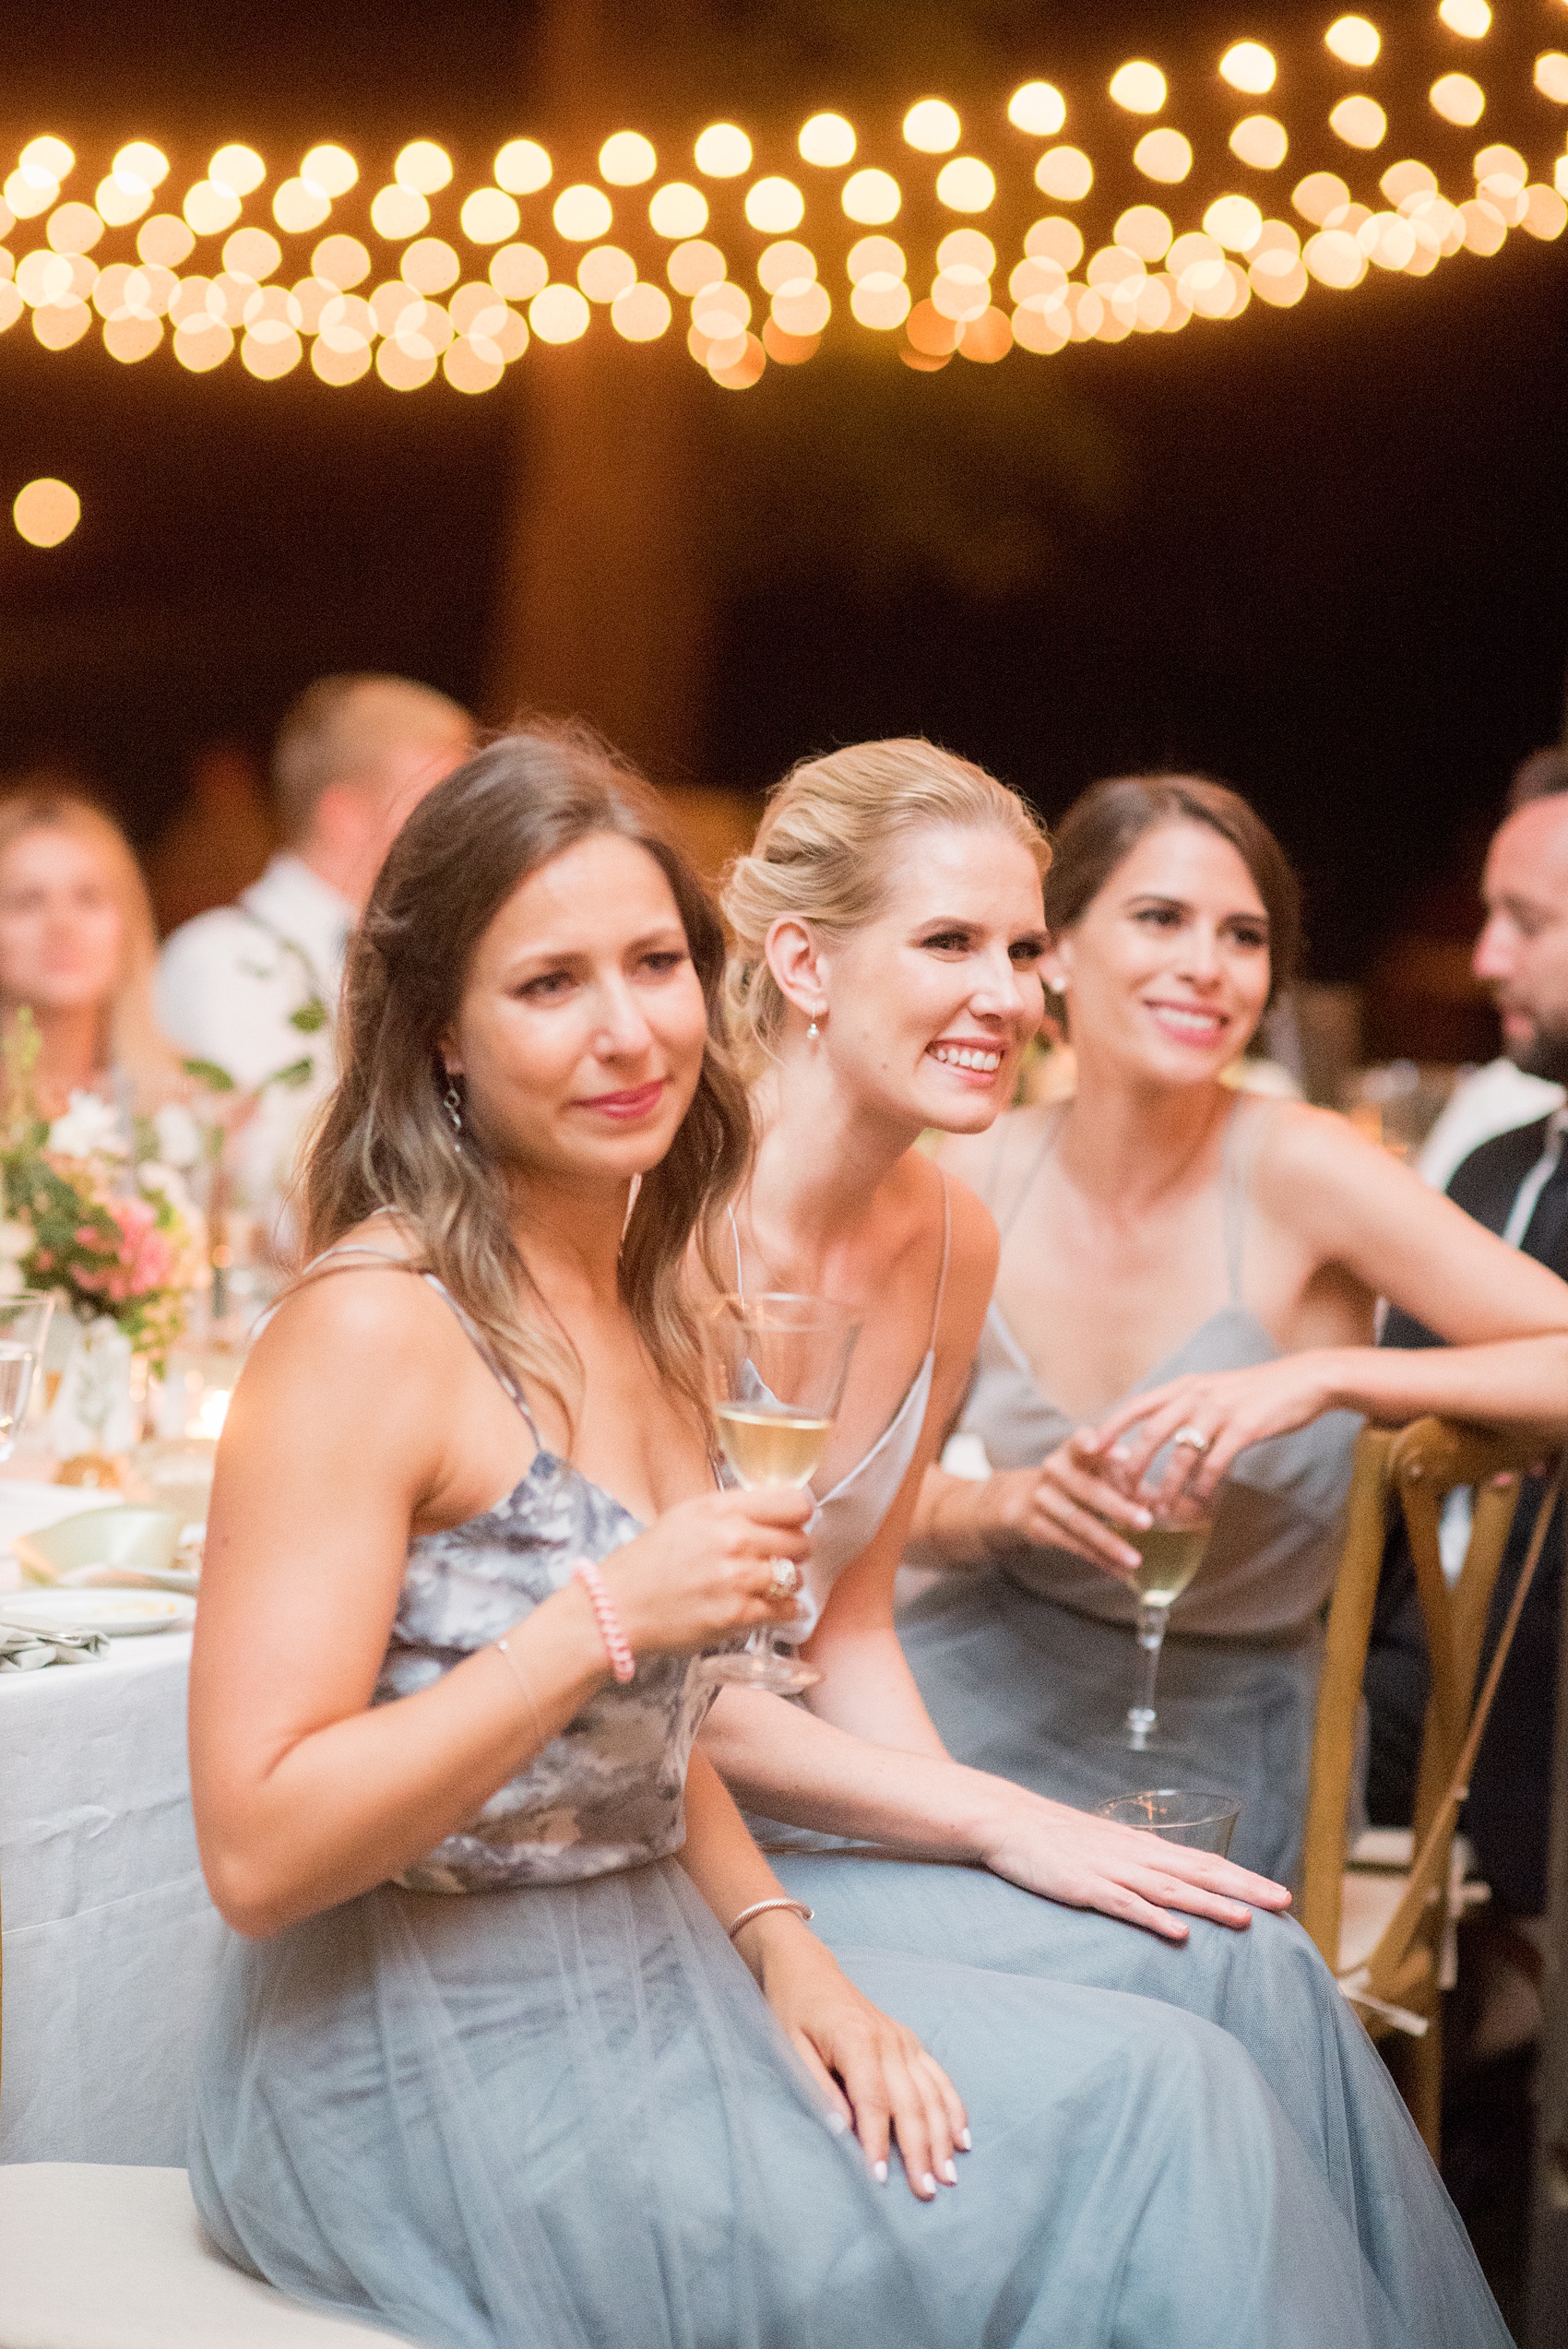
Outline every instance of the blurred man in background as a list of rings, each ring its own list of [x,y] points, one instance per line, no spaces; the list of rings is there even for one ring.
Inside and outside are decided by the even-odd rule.
[[[1419,1169],[1434,1187],[1444,1188],[1461,1161],[1488,1139],[1551,1113],[1568,1099],[1563,1083],[1537,1072],[1528,1058],[1520,1059],[1509,1050],[1460,1083],[1432,1127],[1417,1158]],[[1568,792],[1568,748],[1553,746],[1530,754],[1515,772],[1505,805],[1510,817],[1534,801]],[[1482,967],[1491,924],[1478,947],[1475,966],[1478,975],[1491,984],[1495,974]]]
[[[1564,1528],[1560,1506],[1526,1600],[1474,1770],[1463,1822],[1494,1900],[1489,1916],[1500,1932],[1541,1915],[1545,1906]],[[1490,846],[1483,884],[1486,918],[1475,951],[1474,968],[1496,997],[1509,1064],[1555,1089],[1549,1097],[1561,1104],[1568,1079],[1568,773],[1557,789],[1524,801],[1507,815]],[[1372,1738],[1367,1806],[1373,1824],[1408,1824],[1430,1677],[1413,1569],[1402,1533],[1392,1538],[1384,1564],[1365,1680]],[[1568,1279],[1568,1109],[1557,1108],[1496,1134],[1469,1152],[1447,1183],[1448,1196],[1489,1228]],[[1493,1597],[1486,1653],[1489,1657],[1515,1590],[1540,1498],[1539,1480],[1526,1479]],[[1395,1311],[1388,1315],[1382,1342],[1402,1347],[1439,1343],[1430,1333]],[[1543,1420],[1561,1408],[1561,1398],[1543,1398]],[[1514,2002],[1528,2028],[1529,2003]]]
[[[279,1215],[301,1139],[334,1079],[333,1028],[346,945],[388,847],[413,804],[475,747],[474,721],[454,701],[432,688],[393,675],[327,676],[310,686],[287,713],[275,741],[272,777],[283,847],[235,903],[189,920],[168,940],[159,967],[157,995],[161,1024],[184,1052],[258,1097],[255,1112],[232,1145],[237,1205],[260,1218],[274,1246],[279,1243]]]

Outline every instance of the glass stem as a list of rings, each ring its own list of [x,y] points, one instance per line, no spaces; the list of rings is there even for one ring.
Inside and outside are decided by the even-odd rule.
[[[1137,1641],[1144,1656],[1144,1675],[1142,1702],[1130,1707],[1128,1714],[1129,1743],[1133,1750],[1145,1750],[1157,1724],[1155,1699],[1161,1650],[1169,1620],[1170,1606],[1145,1601],[1140,1603],[1137,1619]]]

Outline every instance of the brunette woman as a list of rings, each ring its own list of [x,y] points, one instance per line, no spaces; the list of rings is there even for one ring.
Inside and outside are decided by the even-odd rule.
[[[1133,1834],[950,1753],[902,1652],[893,1619],[893,1584],[925,1471],[964,1395],[997,1260],[995,1228],[974,1196],[914,1146],[924,1128],[983,1134],[1013,1091],[1020,1055],[1041,1014],[1043,838],[1021,801],[978,769],[920,741],[861,744],[799,767],[773,798],[752,853],[733,867],[724,898],[735,941],[729,995],[761,1131],[754,1173],[714,1240],[726,1286],[822,1292],[852,1307],[864,1325],[813,1522],[802,1651],[825,1677],[795,1705],[754,1691],[725,1690],[702,1738],[733,1788],[759,1813],[782,1880],[814,1908],[829,1942],[964,1956],[1000,1974],[1129,1988],[1210,2016],[1243,2041],[1279,2097],[1416,2339],[1457,2344],[1503,2336],[1460,2226],[1381,2064],[1306,1937],[1285,1917],[1283,1888],[1221,1861]],[[1051,1675],[1049,1651],[997,1662],[1002,1685]],[[1106,1514],[1136,1513],[1113,1482],[1088,1477]]]
[[[997,1472],[982,1484],[932,1474],[918,1526],[925,1555],[981,1566],[916,1602],[904,1626],[907,1652],[949,1749],[979,1765],[1085,1805],[1126,1790],[1137,1554],[1126,1534],[1148,1523],[1147,1501],[1182,1490],[1213,1506],[1213,1535],[1195,1580],[1175,1606],[1158,1687],[1161,1774],[1241,1797],[1235,1856],[1289,1881],[1297,1867],[1326,1596],[1334,1575],[1351,1447],[1362,1414],[1394,1423],[1433,1410],[1490,1423],[1568,1424],[1568,1286],[1491,1236],[1331,1113],[1239,1095],[1222,1081],[1292,967],[1298,926],[1295,882],[1278,845],[1243,800],[1211,782],[1165,776],[1099,784],[1063,820],[1046,886],[1047,979],[1064,998],[1079,1079],[1070,1105],[1008,1115],[984,1141],[954,1141],[945,1157],[986,1194],[1004,1229],[1000,1271],[963,1419]],[[1451,1341],[1453,1351],[1381,1351],[1371,1344],[1379,1292]]]
[[[580,741],[522,735],[495,744],[432,791],[393,846],[351,950],[341,1082],[307,1170],[313,1266],[253,1352],[222,1439],[192,1678],[192,1778],[205,1869],[236,1941],[198,2074],[190,2173],[203,2220],[229,2255],[300,2297],[443,2349],[778,2349],[812,2343],[1041,2348],[1070,2331],[1083,2344],[1402,2344],[1408,2337],[1298,2140],[1233,2041],[1165,2008],[867,1952],[842,1972],[775,1879],[692,1737],[711,1697],[701,1652],[789,1614],[808,1546],[799,1494],[716,1490],[698,1329],[684,1300],[687,1243],[744,1164],[746,1108],[719,1041],[720,931],[636,783]],[[894,2146],[913,2191],[883,2189]]]

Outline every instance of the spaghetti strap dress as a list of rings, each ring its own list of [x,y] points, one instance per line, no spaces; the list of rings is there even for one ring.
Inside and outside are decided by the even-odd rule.
[[[1215,2023],[1238,2041],[1258,2067],[1412,2338],[1439,2349],[1504,2343],[1508,2338],[1457,2214],[1385,2067],[1308,1937],[1290,1917],[1260,1911],[1242,1933],[1194,1917],[1182,1945],[1095,1912],[1068,1908],[971,1865],[910,1858],[843,1837],[754,1817],[749,1821],[789,1892],[815,1908],[815,1931],[851,1969],[866,1950],[964,1963],[997,1979],[1129,1993]],[[896,1414],[864,1458],[817,1501],[809,1572],[814,1621],[839,1575],[875,1536],[914,1459],[932,1384],[950,1220],[946,1216],[928,1348]],[[1031,1668],[1048,1677],[1051,1659],[1031,1653]]]
[[[695,1656],[659,1655],[600,1693],[464,1826],[397,1880],[227,1955],[197,2071],[190,2143],[191,2185],[207,2229],[231,2259],[305,2301],[437,2349],[1425,2349],[1371,2271],[1324,2182],[1241,2046],[1205,2023],[1151,2002],[870,1948],[843,1954],[864,1991],[915,2030],[963,2086],[975,2139],[958,2186],[927,2205],[871,2177],[778,2031],[747,1970],[680,1866],[685,1762],[708,1696]],[[541,1445],[515,1490],[481,1515],[411,1543],[376,1702],[426,1686],[564,1585],[577,1557],[601,1560],[640,1530],[615,1499]]]
[[[1333,1410],[1297,1431],[1253,1445],[1239,1456],[1219,1490],[1211,1543],[1195,1580],[1173,1607],[1159,1672],[1158,1747],[1142,1758],[1127,1751],[1124,1721],[1142,1662],[1134,1642],[1135,1595],[1067,1549],[1020,1544],[983,1571],[954,1570],[900,1612],[900,1639],[927,1705],[948,1750],[959,1760],[1085,1809],[1153,1783],[1217,1788],[1241,1802],[1230,1857],[1289,1884],[1298,1876],[1324,1611],[1336,1572],[1358,1416]],[[1222,1201],[1229,1299],[1137,1384],[1134,1393],[1188,1373],[1245,1370],[1280,1359],[1279,1347],[1242,1298],[1247,1164],[1268,1106],[1241,1101],[1226,1134]],[[961,1429],[980,1438],[993,1470],[1035,1466],[1073,1431],[1075,1420],[1039,1389],[1024,1349],[993,1301],[987,1317]],[[1056,1127],[1048,1122],[1039,1157],[1004,1224],[1004,1247],[1030,1244],[1016,1220]]]

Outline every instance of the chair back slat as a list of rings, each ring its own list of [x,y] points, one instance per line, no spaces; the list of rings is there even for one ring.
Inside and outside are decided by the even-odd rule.
[[[1359,1435],[1354,1453],[1343,1547],[1331,1605],[1314,1724],[1298,1918],[1331,1967],[1336,1963],[1340,1937],[1347,1818],[1355,1759],[1359,1704],[1384,1545],[1392,1431],[1368,1427]]]

